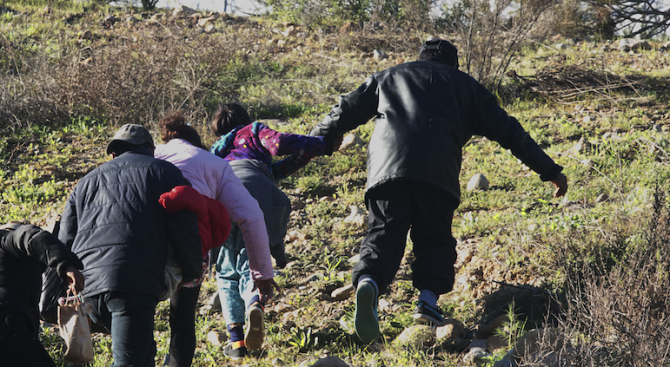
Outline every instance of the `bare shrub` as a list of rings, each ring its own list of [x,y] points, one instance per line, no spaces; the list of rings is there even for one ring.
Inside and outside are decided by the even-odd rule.
[[[29,52],[20,46],[9,43],[4,48],[5,65],[15,65],[0,75],[0,127],[25,127],[34,124],[58,126],[70,122],[72,117],[83,116],[103,122],[146,124],[156,120],[168,108],[183,109],[190,120],[202,121],[207,118],[209,103],[216,103],[212,96],[218,99],[233,99],[237,92],[235,88],[222,82],[226,66],[244,48],[251,48],[253,38],[220,33],[212,35],[199,33],[188,25],[172,22],[162,25],[139,25],[144,29],[140,32],[120,28],[114,35],[105,36],[105,42],[93,42],[87,47],[62,47],[61,53]],[[65,34],[53,42],[66,46],[69,42]]]
[[[535,27],[543,14],[557,4],[559,0],[526,0],[522,1],[504,0],[490,1],[486,0],[456,1],[448,7],[444,18],[442,22],[451,33],[459,48],[462,69],[492,89],[499,89],[505,73],[513,57],[523,44],[528,40],[530,33]]]
[[[666,202],[666,194],[657,189],[646,225],[631,222],[622,215],[605,228],[584,229],[569,234],[557,248],[556,267],[565,274],[565,294],[561,330],[572,341],[573,349],[562,351],[570,356],[561,360],[561,365],[570,366],[661,366],[670,364],[670,324],[668,317],[670,310],[670,260],[667,256],[670,250],[670,214]]]

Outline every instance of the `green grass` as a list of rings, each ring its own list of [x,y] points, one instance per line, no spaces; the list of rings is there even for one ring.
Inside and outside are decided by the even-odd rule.
[[[552,197],[554,186],[542,181],[497,144],[477,136],[463,149],[461,204],[454,215],[453,234],[462,241],[471,241],[474,256],[488,276],[482,280],[470,279],[471,263],[459,270],[464,286],[440,298],[439,305],[451,316],[473,329],[485,315],[484,296],[497,290],[491,279],[522,285],[536,280],[552,292],[561,289],[565,274],[555,267],[556,254],[573,234],[615,224],[621,214],[633,222],[648,212],[653,187],[670,179],[670,134],[650,127],[668,122],[668,97],[660,92],[642,89],[635,92],[582,93],[571,99],[550,98],[525,90],[502,106],[517,118],[553,159],[565,167],[570,186],[567,199]],[[254,366],[272,366],[277,358],[289,365],[299,365],[325,354],[335,354],[355,366],[379,365],[452,366],[462,365],[460,342],[423,348],[398,348],[391,341],[414,322],[411,317],[417,294],[411,283],[410,264],[405,261],[390,291],[382,296],[394,309],[381,315],[382,344],[369,346],[361,344],[347,326],[353,314],[353,300],[336,302],[329,299],[331,289],[350,282],[351,259],[356,253],[366,228],[342,222],[354,205],[364,209],[367,145],[313,160],[307,167],[278,184],[293,201],[306,204],[292,214],[291,229],[307,237],[288,244],[289,255],[296,265],[276,278],[283,290],[276,301],[296,307],[295,316],[268,312],[266,351],[245,362]],[[285,51],[278,52],[264,44],[276,22],[258,18],[259,31],[244,27],[244,32],[258,32],[251,42],[243,41],[198,92],[206,107],[233,99],[251,107],[252,115],[259,119],[280,119],[282,124],[268,123],[279,131],[307,134],[337,102],[338,95],[355,89],[370,73],[394,65],[391,59],[379,63],[360,58],[361,48],[356,38],[347,35],[339,39],[309,33],[305,39],[290,39]],[[46,227],[61,210],[77,179],[109,158],[104,155],[104,147],[117,128],[90,107],[63,124],[49,124],[49,116],[5,129],[0,137],[0,221],[22,218]],[[0,53],[0,74],[16,73],[16,96],[32,87],[18,82],[19,75],[24,78],[31,55],[46,55],[54,63],[73,49],[85,47],[117,47],[116,31],[131,40],[149,33],[163,37],[162,28],[118,29],[112,32],[95,27],[103,14],[92,11],[69,26],[58,20],[71,13],[83,13],[83,4],[58,1],[51,19],[42,13],[45,1],[8,1],[4,4],[29,15],[0,15],[0,39],[11,43],[21,57]],[[529,47],[510,66],[521,76],[532,76],[541,71],[560,66],[578,66],[590,70],[603,70],[621,76],[642,75],[650,86],[670,78],[670,68],[649,68],[670,62],[668,54],[653,50],[631,55],[610,51],[596,57],[588,53],[602,44],[586,43],[561,51],[550,49],[552,44]],[[195,366],[236,365],[224,357],[220,349],[206,342],[207,331],[226,328],[220,315],[198,316]],[[166,303],[159,304],[156,318],[157,364],[162,362],[169,338]],[[60,358],[62,343],[55,328],[45,329],[41,339],[59,366],[71,366]],[[96,360],[93,367],[111,364],[111,339],[95,336]],[[465,185],[475,173],[485,173],[491,184],[490,190],[467,192]],[[375,125],[371,122],[352,131],[367,143]],[[587,253],[601,242],[592,234],[592,244],[578,242],[575,246]],[[222,32],[243,32],[241,26],[218,21]],[[77,33],[89,29],[100,39],[77,41]],[[573,147],[584,136],[594,145],[578,153]],[[195,116],[198,130],[205,131],[209,116]],[[511,341],[521,328],[516,319],[506,335]],[[412,61],[416,50],[399,50],[396,55]],[[209,280],[203,285],[203,294],[213,294],[216,282]],[[304,285],[300,280],[319,273],[319,281]],[[207,66],[194,63],[192,73],[201,73]],[[173,82],[178,89],[188,78],[182,75]],[[605,192],[611,200],[597,203],[596,197]],[[628,251],[640,241],[630,234]],[[122,18],[125,10],[113,9]],[[158,121],[144,121],[150,128]],[[205,143],[214,139],[203,135]],[[320,200],[327,195],[335,200]]]

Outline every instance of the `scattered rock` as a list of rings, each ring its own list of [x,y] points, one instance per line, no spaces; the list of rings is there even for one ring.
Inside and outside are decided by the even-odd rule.
[[[478,173],[473,176],[469,181],[467,185],[467,191],[471,191],[479,189],[481,190],[485,190],[489,188],[489,182],[487,178],[482,174]]]
[[[582,137],[575,145],[572,149],[577,153],[584,153],[590,150],[591,146],[591,143],[584,137]]]
[[[357,135],[352,133],[347,135],[343,138],[343,139],[338,151],[344,151],[356,146],[360,146],[364,145],[364,143],[360,137]]]
[[[181,6],[176,7],[173,12],[171,16],[179,18],[187,17],[192,15],[197,12],[196,11],[190,8],[183,5],[179,5]]]
[[[463,337],[465,328],[463,324],[459,321],[455,319],[447,318],[441,327],[437,327],[435,332],[438,340],[448,339],[452,339],[452,340]]]
[[[618,47],[617,47],[620,51],[627,52],[631,51],[632,52],[642,50],[648,50],[653,49],[651,45],[648,41],[644,40],[638,40],[627,38],[619,40]]]
[[[374,50],[373,53],[373,57],[376,61],[380,61],[387,58],[388,56],[388,54],[383,51],[379,50]]]
[[[359,262],[360,260],[360,254],[357,254],[353,256],[348,260],[349,265],[350,264],[355,264]]]
[[[566,50],[570,48],[570,46],[566,44],[562,43],[557,43],[554,47],[558,50]]]
[[[334,356],[329,356],[327,357],[318,359],[315,363],[310,366],[314,367],[352,367],[344,361],[338,357]]]
[[[433,344],[435,338],[431,327],[427,325],[414,325],[405,329],[393,342],[397,346],[404,347],[408,347],[413,346],[418,348],[423,347],[427,344]]]
[[[391,312],[391,305],[386,299],[382,298],[381,297],[378,301],[378,308],[379,312],[383,313],[387,313]]]
[[[113,15],[107,15],[103,20],[103,22],[107,23],[111,25],[113,25],[117,22],[121,20]]]
[[[199,26],[203,28],[207,28],[206,27],[209,23],[213,23],[216,19],[216,17],[207,17],[205,18],[201,18],[197,20],[198,27]]]
[[[463,358],[463,361],[469,364],[473,364],[478,367],[488,364],[492,357],[492,355],[488,353],[484,350],[479,348],[475,348],[470,350]]]
[[[350,206],[351,211],[350,215],[343,220],[346,223],[350,223],[361,227],[365,225],[367,221],[366,212],[361,208],[355,205]]]
[[[291,305],[284,303],[279,303],[273,307],[274,311],[281,314],[289,312],[295,311],[295,307]]]
[[[493,366],[494,367],[516,367],[518,366],[515,362],[514,360],[505,359],[501,359],[501,360],[496,361]]]
[[[209,332],[208,331],[207,338],[208,342],[212,345],[216,346],[220,346],[228,340],[228,335],[225,333],[217,330],[213,330]]]
[[[204,29],[205,33],[210,34],[216,31],[216,29],[215,25],[210,23],[211,24],[207,24],[207,25]]]
[[[337,289],[332,292],[331,297],[337,300],[338,301],[343,301],[350,298],[354,292],[354,288],[352,284],[348,284],[344,286]]]

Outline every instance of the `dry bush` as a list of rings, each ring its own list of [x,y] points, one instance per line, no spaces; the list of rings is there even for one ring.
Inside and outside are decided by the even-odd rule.
[[[16,65],[0,75],[0,127],[25,127],[33,124],[57,126],[68,123],[73,117],[84,116],[101,122],[145,124],[156,121],[167,108],[183,109],[190,120],[205,121],[212,106],[206,104],[236,98],[236,89],[222,82],[221,78],[226,75],[227,64],[244,48],[249,48],[255,41],[252,36],[230,35],[222,33],[208,34],[200,33],[189,24],[175,19],[162,24],[142,24],[131,29],[119,28],[110,34],[95,33],[90,46],[78,47],[64,34],[50,42],[58,43],[63,51],[56,55],[43,52],[27,52],[22,46],[9,43],[3,46],[5,65]]]
[[[560,365],[571,366],[662,366],[670,364],[670,323],[668,319],[670,312],[670,260],[667,256],[670,251],[670,216],[665,194],[657,189],[646,225],[631,222],[626,218],[618,218],[610,227],[595,229],[595,233],[571,233],[557,252],[556,265],[565,275],[565,296],[561,330],[572,342],[572,348],[564,348]]]
[[[525,0],[521,1],[505,0],[479,0],[465,1],[461,0],[450,5],[442,22],[459,48],[461,69],[465,71],[492,89],[499,89],[505,73],[513,57],[523,44],[528,41],[532,31],[541,19],[543,14],[557,4],[559,0]]]

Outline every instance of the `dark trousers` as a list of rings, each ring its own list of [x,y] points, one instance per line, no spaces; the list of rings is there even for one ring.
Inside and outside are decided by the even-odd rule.
[[[157,298],[150,295],[118,292],[109,292],[86,298],[93,306],[93,311],[90,316],[93,321],[106,327],[111,330],[113,363],[113,367],[127,366],[138,367],[155,366],[156,345],[153,333],[155,308],[157,304]]]
[[[187,288],[183,287],[173,294],[170,300],[170,308],[169,321],[171,332],[170,347],[169,351],[170,357],[169,367],[187,367],[191,366],[196,346],[195,321],[196,309],[200,286],[193,288]]]
[[[54,367],[56,366],[38,338],[38,331],[34,329],[27,317],[21,312],[5,308],[0,308],[0,367],[14,367],[18,366],[45,367]]]
[[[368,191],[366,199],[369,214],[368,225],[368,232],[362,242],[359,262],[353,267],[352,278],[355,287],[361,275],[370,275],[377,283],[381,291],[385,290],[391,283],[401,263],[405,250],[407,235],[411,228],[410,237],[413,243],[414,261],[412,265],[412,277],[414,287],[420,290],[427,289],[438,295],[449,292],[453,288],[455,273],[453,266],[457,258],[456,242],[451,233],[453,214],[458,205],[457,201],[445,191],[426,183],[409,180],[398,180],[385,183]]]

